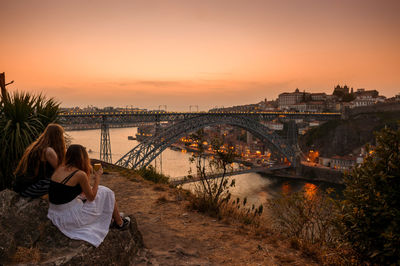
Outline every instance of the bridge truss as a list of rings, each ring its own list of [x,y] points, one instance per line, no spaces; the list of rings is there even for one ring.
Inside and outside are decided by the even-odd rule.
[[[217,115],[202,116],[192,117],[178,122],[162,130],[150,138],[145,140],[135,147],[116,162],[116,164],[126,168],[133,168],[131,169],[147,166],[164,150],[186,134],[196,131],[207,126],[221,124],[225,124],[239,127],[248,131],[261,140],[268,144],[282,154],[294,166],[296,166],[298,153],[294,148],[272,130],[255,120],[247,116],[231,116],[230,114],[223,114]]]

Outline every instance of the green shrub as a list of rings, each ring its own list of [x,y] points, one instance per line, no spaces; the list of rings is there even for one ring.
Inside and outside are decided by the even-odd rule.
[[[349,174],[345,178],[346,187],[344,191],[344,195],[345,199],[342,204],[342,211],[341,216],[343,227],[343,233],[346,239],[350,242],[362,261],[366,261],[373,264],[380,264],[384,265],[393,264],[400,264],[400,131],[395,131],[385,127],[383,130],[376,134],[376,149],[370,153],[361,166],[356,168]]]
[[[43,131],[48,124],[56,121],[59,108],[59,104],[52,99],[47,99],[41,95],[35,95],[28,93],[21,93],[17,92],[11,95],[7,94],[7,97],[2,97],[0,108],[0,189],[11,188],[13,179],[13,172],[28,145],[34,141]]]
[[[151,181],[155,183],[161,183],[168,184],[169,182],[169,177],[159,173],[156,170],[152,165],[147,166],[149,167],[143,167],[138,170],[137,173],[145,179]]]

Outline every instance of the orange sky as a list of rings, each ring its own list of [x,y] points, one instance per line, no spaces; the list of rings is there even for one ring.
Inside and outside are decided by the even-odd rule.
[[[108,1],[0,0],[0,72],[6,72],[6,80],[16,80],[9,90],[40,91],[61,101],[63,106],[124,106],[129,105],[157,110],[159,105],[167,105],[169,110],[189,110],[189,105],[198,105],[202,111],[216,106],[227,106],[257,102],[265,98],[274,100],[280,92],[292,91],[297,87],[301,90],[332,93],[333,85],[345,83],[355,88],[378,89],[384,96],[392,96],[400,92],[400,1],[396,0],[339,0],[273,1],[239,0],[125,1]]]

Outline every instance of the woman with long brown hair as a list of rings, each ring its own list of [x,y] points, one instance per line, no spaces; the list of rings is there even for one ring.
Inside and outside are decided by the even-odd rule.
[[[23,196],[28,197],[38,197],[47,194],[50,183],[50,179],[56,168],[63,162],[65,155],[65,149],[64,128],[57,124],[49,124],[41,135],[31,144],[28,147],[25,151],[15,171],[16,179],[14,190],[18,192]]]
[[[86,150],[83,146],[74,144],[67,149],[65,161],[54,173],[51,178],[49,192],[49,204],[48,217],[54,225],[58,227],[60,231],[70,238],[86,241],[97,247],[100,245],[108,233],[112,219],[114,220],[112,227],[122,230],[126,229],[130,223],[129,217],[122,218],[117,207],[114,194],[109,188],[99,185],[100,180],[103,170],[99,164],[99,169],[95,170],[93,175],[94,179],[91,187],[90,180],[92,168]]]

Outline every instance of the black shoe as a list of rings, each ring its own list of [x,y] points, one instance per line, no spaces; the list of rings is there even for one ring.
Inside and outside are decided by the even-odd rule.
[[[128,217],[124,217],[122,220],[122,225],[119,225],[115,223],[115,222],[114,220],[113,227],[115,228],[122,231],[127,229],[130,224],[130,218]]]

